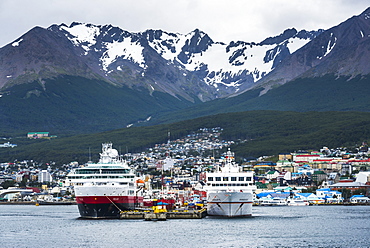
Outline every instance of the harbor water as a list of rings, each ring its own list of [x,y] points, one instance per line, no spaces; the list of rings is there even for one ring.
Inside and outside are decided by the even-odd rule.
[[[123,247],[266,247],[370,247],[370,206],[344,206],[268,207],[253,207],[253,217],[247,218],[214,218],[208,217],[201,219],[173,219],[165,221],[125,220],[112,219],[108,220],[92,220],[80,219],[76,205],[58,206],[9,205],[0,205],[0,247]]]

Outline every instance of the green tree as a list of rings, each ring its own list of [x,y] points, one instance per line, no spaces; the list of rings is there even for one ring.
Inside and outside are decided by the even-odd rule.
[[[10,187],[15,187],[16,181],[12,180],[8,180],[10,181],[4,181],[4,182],[0,184],[4,189],[8,189]]]
[[[342,198],[343,196],[344,200],[348,200],[352,195],[352,194],[351,190],[344,188],[337,190],[342,193]]]

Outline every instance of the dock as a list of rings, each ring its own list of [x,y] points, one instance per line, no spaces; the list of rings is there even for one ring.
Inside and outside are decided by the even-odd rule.
[[[205,208],[204,209],[198,210],[175,210],[166,212],[150,211],[134,210],[136,211],[125,211],[121,212],[120,217],[120,219],[142,219],[150,221],[151,220],[156,220],[161,221],[169,219],[200,219],[204,218],[207,214],[207,212]]]

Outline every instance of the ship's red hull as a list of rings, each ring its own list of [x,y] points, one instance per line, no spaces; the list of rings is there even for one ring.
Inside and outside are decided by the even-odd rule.
[[[120,218],[121,211],[133,210],[134,209],[142,206],[143,201],[143,197],[129,196],[86,196],[84,197],[77,197],[76,199],[81,217],[84,218]]]

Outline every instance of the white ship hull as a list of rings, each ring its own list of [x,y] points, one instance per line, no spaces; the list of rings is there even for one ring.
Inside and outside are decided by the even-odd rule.
[[[252,192],[245,192],[233,191],[229,192],[225,191],[219,191],[217,192],[208,192],[207,197],[207,214],[211,216],[239,217],[248,217],[252,215],[252,210],[253,196]]]

